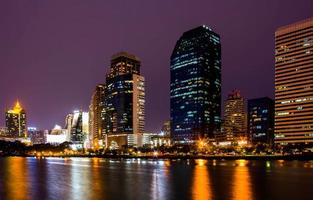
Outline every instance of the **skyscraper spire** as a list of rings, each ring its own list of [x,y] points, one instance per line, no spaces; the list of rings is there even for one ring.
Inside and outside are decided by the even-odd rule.
[[[15,106],[14,105],[13,111],[16,113],[20,113],[23,109],[20,104],[19,100],[17,100]]]

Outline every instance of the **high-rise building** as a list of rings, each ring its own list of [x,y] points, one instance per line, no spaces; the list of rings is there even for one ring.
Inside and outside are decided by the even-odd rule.
[[[254,144],[260,143],[269,144],[269,145],[273,144],[274,134],[274,101],[271,99],[267,97],[263,97],[263,98],[252,99],[248,100],[248,128],[249,140]]]
[[[241,138],[246,138],[247,134],[247,116],[245,110],[245,106],[244,99],[240,94],[239,90],[235,90],[229,94],[227,99],[225,103],[224,118],[224,129],[226,136],[226,140],[231,141]]]
[[[25,110],[21,107],[20,103],[17,101],[13,109],[9,110],[6,111],[6,115],[5,117],[7,130],[8,132],[8,136],[11,137],[17,138],[18,137],[27,137],[26,120],[26,114]]]
[[[313,144],[313,17],[299,22],[278,28],[275,34],[275,116],[275,144]]]
[[[70,137],[70,141],[75,144],[82,145],[79,147],[84,147],[82,146],[87,144],[85,143],[88,142],[89,130],[89,113],[87,112],[82,112],[81,110],[77,110],[72,113],[68,114],[66,118],[66,125],[65,129],[67,130],[66,133],[69,133]],[[68,140],[68,136],[66,136],[66,141]]]
[[[67,129],[67,135],[66,139],[67,141],[71,141],[71,136],[72,126],[74,114],[72,113],[71,113],[67,115],[65,121],[65,129]]]
[[[42,144],[46,143],[46,135],[48,135],[44,132],[46,131],[40,130],[39,130],[35,127],[30,127],[26,128],[28,129],[28,136],[30,139],[32,144]]]
[[[92,95],[91,102],[89,108],[89,133],[90,137],[89,138],[92,145],[91,146],[96,149],[103,147],[106,139],[105,135],[104,118],[104,98],[105,86],[101,84],[97,85]]]
[[[170,136],[171,135],[171,131],[170,120],[166,120],[168,121],[165,121],[161,129],[161,131],[162,135],[166,136]]]
[[[188,31],[184,33],[177,42],[171,56],[170,67],[170,98],[171,134],[174,141],[183,142],[193,141],[202,138],[214,138],[215,134],[220,129],[221,113],[221,49],[220,36],[210,28],[204,25]]]
[[[108,73],[106,77],[104,115],[105,132],[108,136],[107,143],[108,147],[118,145],[119,148],[125,145],[130,146],[139,146],[140,137],[144,131],[145,115],[145,111],[144,107],[145,103],[145,92],[144,77],[140,75],[140,60],[135,56],[125,52],[121,52],[112,56],[111,63],[110,73]]]

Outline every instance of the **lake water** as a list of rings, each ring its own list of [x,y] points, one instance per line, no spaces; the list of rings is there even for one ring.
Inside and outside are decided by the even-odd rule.
[[[86,158],[49,158],[43,159],[16,157],[0,158],[0,199],[55,199],[59,200],[68,199],[191,199],[207,199],[260,199],[264,200],[279,199],[313,199],[313,161],[251,161],[239,160],[233,161],[207,160],[172,160],[116,159]]]

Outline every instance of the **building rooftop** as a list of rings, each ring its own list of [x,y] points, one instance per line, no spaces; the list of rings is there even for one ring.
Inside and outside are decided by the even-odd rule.
[[[7,111],[10,113],[13,113],[17,114],[21,112],[23,109],[19,102],[20,101],[17,101],[13,109]]]
[[[113,60],[120,57],[124,57],[135,60],[140,61],[140,59],[136,56],[127,52],[123,51],[121,52],[119,52],[113,55],[112,55],[111,59]]]
[[[295,31],[305,28],[310,27],[308,26],[313,26],[313,17],[310,18],[306,19],[305,19],[294,23],[279,27],[276,31],[275,34],[275,36],[283,35],[284,34]]]

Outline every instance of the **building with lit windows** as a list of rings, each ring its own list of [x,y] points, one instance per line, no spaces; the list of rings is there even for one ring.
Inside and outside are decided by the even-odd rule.
[[[288,144],[313,144],[313,17],[299,22],[278,28],[275,34],[275,117],[275,143],[283,145]]]
[[[28,130],[28,136],[30,139],[32,144],[45,144],[46,142],[46,135],[47,135],[46,131],[40,130],[39,130],[35,127],[29,127],[27,128]]]
[[[225,103],[224,118],[224,131],[226,135],[226,140],[228,141],[232,141],[240,139],[247,139],[247,115],[245,111],[245,105],[244,98],[239,94],[241,93],[237,90],[233,90],[228,96]]]
[[[263,97],[263,98],[252,99],[248,100],[248,137],[250,141],[254,144],[260,143],[272,145],[273,144],[274,134],[274,100],[271,99],[267,97]]]
[[[144,77],[140,75],[140,60],[135,56],[125,52],[121,52],[112,56],[110,72],[106,76],[104,115],[105,132],[107,135],[107,147],[114,146],[120,148],[124,146],[140,146],[141,136],[144,131],[145,117],[145,111],[144,107],[145,103],[145,90]]]
[[[26,120],[26,113],[24,109],[21,106],[19,102],[16,102],[16,103],[13,109],[9,110],[6,111],[5,115],[5,119],[8,136],[9,137],[17,138],[20,137],[27,137]]]
[[[8,127],[0,127],[0,137],[3,136],[7,136],[7,131],[8,133],[7,128]]]
[[[190,142],[204,137],[213,139],[220,127],[221,115],[221,49],[220,36],[210,28],[204,25],[185,32],[177,41],[171,56],[170,67],[170,105],[171,127],[171,134],[174,141],[179,142]]]
[[[92,147],[96,149],[104,147],[106,138],[105,136],[104,121],[104,98],[105,86],[102,84],[98,84],[100,85],[97,85],[92,95],[92,96],[89,108],[89,135],[90,142]]]
[[[65,129],[67,130],[65,139],[70,141],[75,144],[80,145],[81,147],[85,146],[86,148],[86,143],[88,143],[89,131],[89,113],[87,112],[82,112],[81,110],[77,110],[72,113],[68,114],[66,118],[66,124]]]
[[[161,129],[161,134],[165,136],[170,136],[171,135],[171,131],[170,120],[166,120],[168,121],[165,121]]]

